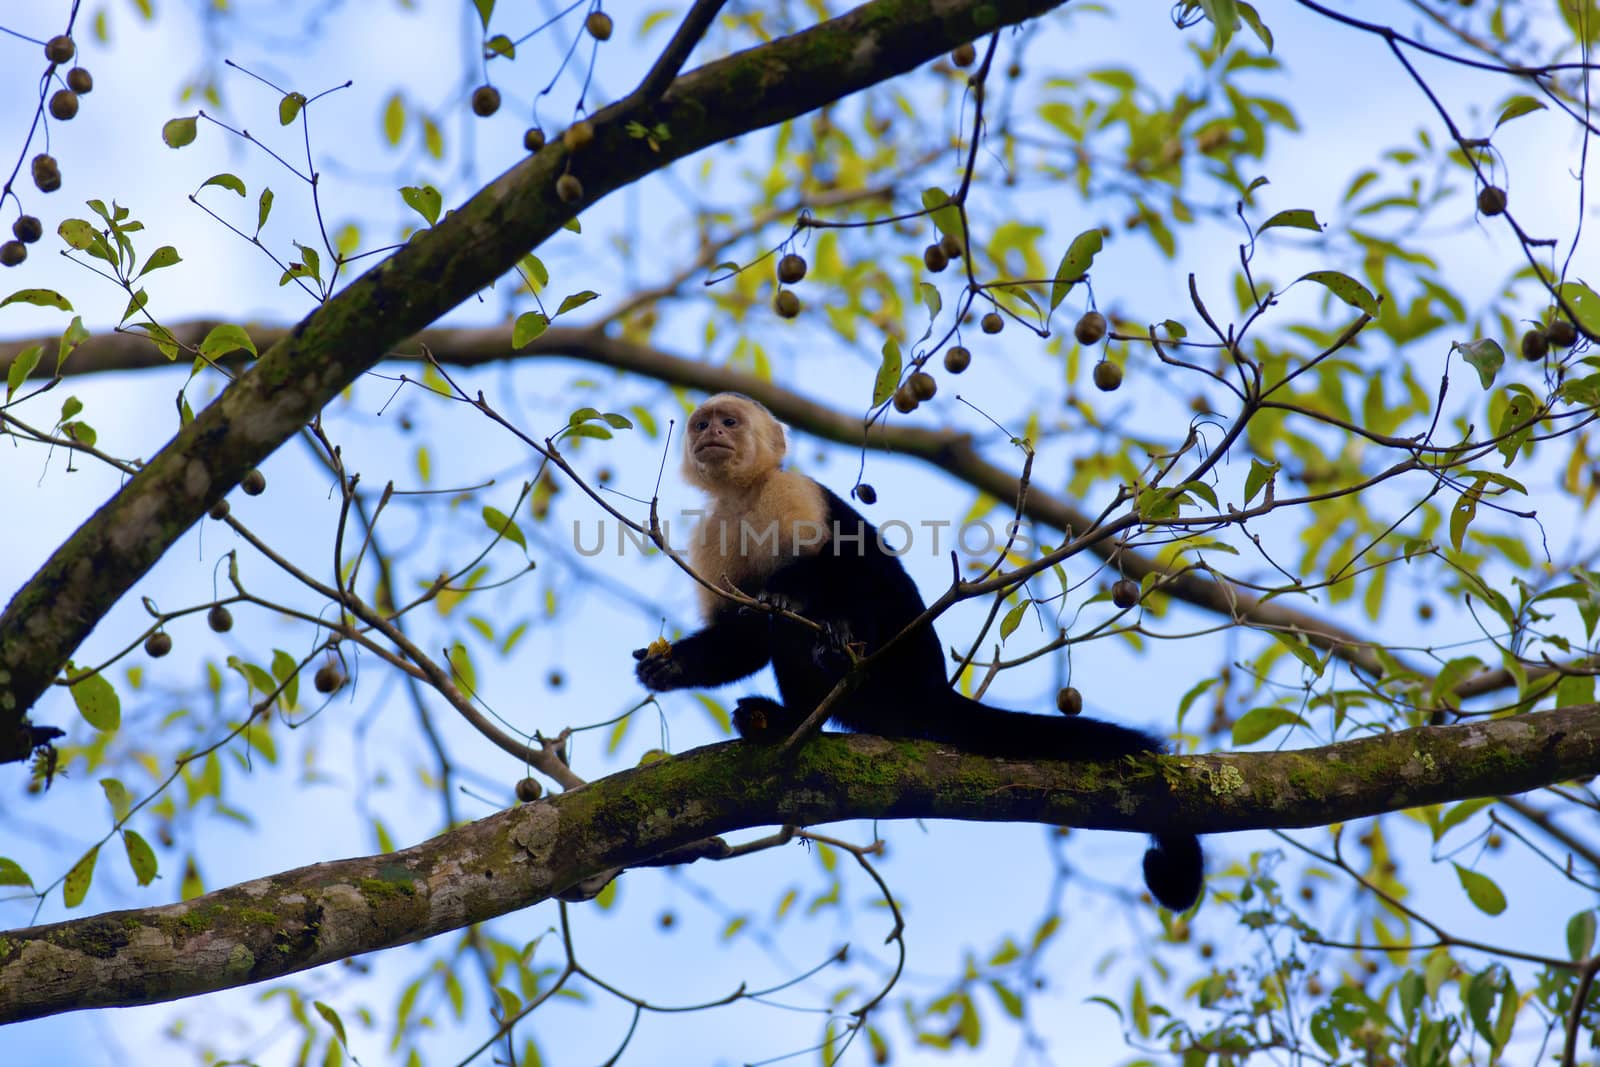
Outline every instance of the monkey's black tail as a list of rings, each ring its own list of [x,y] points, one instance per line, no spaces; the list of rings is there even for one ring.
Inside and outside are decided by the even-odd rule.
[[[1054,758],[1070,760],[1104,760],[1137,753],[1165,751],[1165,746],[1157,737],[1136,729],[1081,716],[1049,716],[996,709],[946,690],[947,700],[936,707],[922,707],[906,716],[905,734],[952,744],[963,750],[979,754],[1015,758]],[[1157,901],[1174,912],[1186,911],[1198,900],[1203,886],[1204,869],[1203,852],[1194,834],[1155,833],[1143,862],[1146,885]]]

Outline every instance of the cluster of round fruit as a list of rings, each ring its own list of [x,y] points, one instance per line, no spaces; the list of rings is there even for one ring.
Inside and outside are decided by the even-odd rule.
[[[1570,320],[1557,316],[1552,318],[1548,325],[1530,329],[1523,334],[1520,344],[1521,352],[1524,358],[1530,362],[1542,360],[1552,347],[1565,348],[1575,344],[1578,338],[1576,327]]]
[[[93,77],[85,67],[72,67],[65,76],[66,87],[55,92],[47,102],[50,116],[61,121],[71,120],[78,113],[80,96],[87,94],[93,90]],[[0,265],[10,267],[20,265],[27,257],[27,245],[39,241],[43,232],[42,223],[36,216],[23,214],[12,224],[13,239],[0,244]],[[43,193],[55,192],[61,185],[60,167],[54,157],[46,153],[40,153],[31,160],[31,174],[36,187]],[[75,44],[70,36],[59,35],[46,42],[45,54],[53,66],[70,62],[76,54]]]

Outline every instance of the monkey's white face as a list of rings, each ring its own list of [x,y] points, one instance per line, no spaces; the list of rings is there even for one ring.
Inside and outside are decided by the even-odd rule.
[[[717,396],[703,404],[689,417],[685,456],[686,473],[706,488],[746,485],[776,467],[781,455],[774,455],[769,442],[771,417],[754,405],[737,397]]]

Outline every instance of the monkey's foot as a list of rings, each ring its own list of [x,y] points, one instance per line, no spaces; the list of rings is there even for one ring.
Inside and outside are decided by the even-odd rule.
[[[740,737],[758,743],[775,743],[783,740],[798,724],[801,718],[779,702],[766,697],[740,697],[732,714],[732,722]]]

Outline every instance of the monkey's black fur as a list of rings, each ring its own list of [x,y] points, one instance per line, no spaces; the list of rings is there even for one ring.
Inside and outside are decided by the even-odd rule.
[[[705,628],[673,644],[666,656],[636,651],[638,680],[653,691],[715,686],[737,681],[772,663],[783,704],[761,697],[740,698],[733,720],[742,738],[777,741],[791,733],[831,690],[850,665],[844,643],[870,654],[923,613],[925,602],[899,559],[882,549],[876,528],[838,496],[823,487],[831,536],[818,553],[789,558],[753,593],[827,627],[827,635],[772,614],[725,604]],[[947,685],[941,643],[931,626],[923,626],[903,640],[835,705],[831,721],[853,731],[944,742],[968,752],[1001,757],[1094,760],[1165,750],[1160,740],[1146,732],[1079,716],[1049,716],[994,709],[955,692]],[[1194,834],[1155,834],[1144,859],[1145,880],[1155,899],[1173,911],[1185,911],[1197,901],[1203,882],[1203,855]]]

